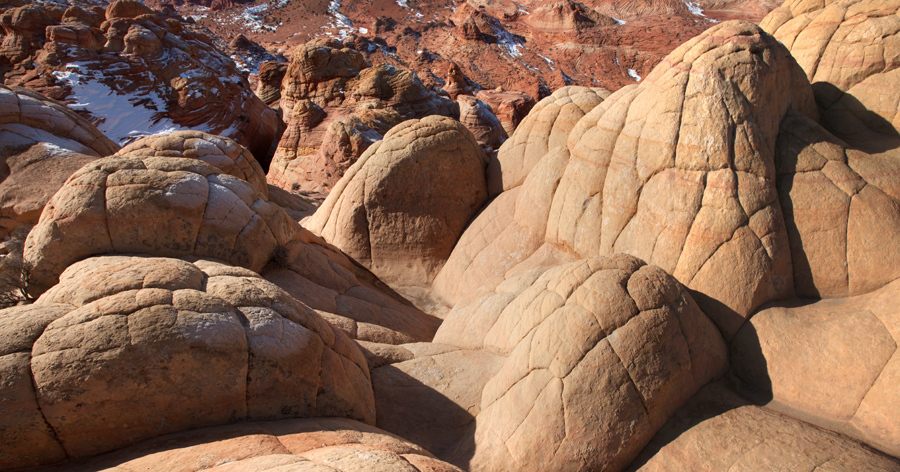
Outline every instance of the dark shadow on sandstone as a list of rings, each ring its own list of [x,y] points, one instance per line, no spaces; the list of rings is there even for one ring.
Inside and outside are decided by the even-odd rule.
[[[833,84],[826,82],[819,82],[812,84],[813,90],[820,114],[820,124],[831,133],[847,142],[852,147],[873,154],[886,152],[900,147],[900,134],[890,122],[874,111],[868,109],[855,96],[839,89]]]
[[[424,448],[440,459],[467,470],[475,449],[474,439],[475,417],[459,403],[480,405],[482,385],[478,385],[486,376],[476,373],[478,362],[458,363],[457,367],[447,368],[446,364],[431,364],[427,356],[396,364],[383,366],[373,370],[372,375],[377,417],[376,426],[406,439]],[[406,372],[411,373],[436,386],[430,386]],[[451,399],[448,395],[455,394],[462,398]],[[443,393],[438,389],[453,393]],[[430,356],[436,358],[442,355]],[[488,378],[494,374],[490,372]]]

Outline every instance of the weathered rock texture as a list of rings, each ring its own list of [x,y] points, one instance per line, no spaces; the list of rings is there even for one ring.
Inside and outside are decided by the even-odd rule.
[[[218,472],[285,471],[335,472],[346,471],[460,472],[456,467],[436,459],[426,450],[408,441],[374,427],[351,420],[335,418],[315,418],[245,423],[201,429],[169,435],[143,442],[131,447],[89,460],[50,469],[46,471],[82,471],[106,469],[122,471],[168,472],[174,470],[187,472],[212,471]]]
[[[519,470],[619,470],[628,464],[676,409],[710,379],[722,373],[727,364],[725,343],[713,323],[702,313],[685,289],[669,275],[628,255],[587,259],[546,269],[535,269],[508,279],[494,291],[481,292],[454,307],[433,340],[453,348],[375,370],[377,404],[409,395],[401,382],[385,382],[385,376],[397,378],[399,371],[434,389],[450,400],[432,403],[426,418],[451,419],[447,422],[405,424],[390,414],[406,413],[401,406],[379,410],[378,424],[418,438],[427,432],[435,450],[447,451],[452,463],[473,470],[506,470],[512,463]],[[448,426],[460,430],[474,427],[456,444],[441,443],[441,429]],[[442,376],[455,370],[464,373],[447,382]],[[481,392],[480,399],[472,399],[472,391]]]
[[[796,301],[769,307],[756,314],[739,332],[732,345],[734,372],[746,385],[749,390],[772,400],[771,406],[826,428],[842,432],[895,456],[900,456],[900,414],[895,407],[900,398],[900,355],[897,348],[900,341],[900,282],[896,281],[872,293],[851,298],[823,300],[809,304]]]
[[[2,162],[0,173],[0,235],[4,238],[20,226],[36,224],[44,206],[70,175],[87,162],[115,153],[120,147],[99,132],[94,126],[59,103],[35,93],[19,88],[13,89],[0,85],[0,158]]]
[[[719,383],[713,383],[701,390],[665,425],[637,460],[629,467],[628,471],[655,472],[674,472],[688,470],[820,470],[876,472],[900,470],[900,464],[894,459],[886,457],[840,435],[819,429],[803,422],[751,404]]]
[[[460,109],[460,122],[475,135],[476,140],[488,154],[499,148],[509,136],[499,120],[487,104],[469,95],[461,95],[456,99]]]
[[[534,179],[544,183],[551,204],[543,224],[532,210],[526,230],[488,208],[471,226],[473,234],[483,233],[474,241],[463,237],[444,269],[449,275],[435,279],[437,292],[452,304],[461,294],[483,283],[483,276],[470,277],[484,265],[473,261],[490,257],[496,275],[532,255],[544,241],[559,250],[582,257],[620,252],[640,257],[668,272],[701,295],[698,301],[729,339],[756,307],[767,301],[791,295],[793,286],[788,240],[775,187],[775,149],[779,120],[792,108],[816,117],[812,92],[802,72],[783,46],[753,24],[731,21],[714,27],[677,49],[639,85],[618,90],[573,125],[565,149],[548,153]],[[527,249],[511,258],[491,246],[508,231],[528,234],[515,238]],[[525,178],[515,166],[508,186],[502,162],[497,169],[504,189]],[[491,204],[500,206],[517,197],[505,193]],[[509,142],[518,141],[518,131]],[[560,165],[566,166],[558,178]]]
[[[247,147],[262,162],[268,162],[273,142],[278,139],[282,126],[277,115],[251,92],[246,76],[240,74],[233,60],[218,49],[213,40],[198,27],[186,23],[179,17],[152,10],[136,0],[120,0],[110,4],[102,15],[73,6],[62,15],[54,17],[53,7],[34,3],[3,11],[0,20],[4,34],[0,57],[0,80],[8,85],[24,86],[57,99],[69,98],[76,103],[90,103],[80,107],[103,121],[99,125],[100,130],[122,144],[135,138],[174,127],[198,129],[227,136]]]
[[[487,200],[484,172],[486,157],[472,134],[460,123],[450,118],[434,116],[405,122],[388,132],[384,140],[372,147],[351,167],[320,208],[306,224],[311,231],[319,234],[388,283],[398,285],[428,285],[448,256],[469,220]]]
[[[35,405],[54,433],[54,439],[70,458],[89,456],[162,434],[242,419],[267,419],[291,417],[336,416],[374,422],[374,407],[366,360],[353,342],[308,307],[249,270],[204,260],[191,263],[178,259],[106,256],[86,259],[69,267],[55,286],[30,307],[8,309],[4,316],[34,319],[25,327],[36,334],[25,340],[25,373],[33,377]],[[14,417],[10,429],[31,435],[26,418]],[[4,324],[7,338],[15,335],[16,324]],[[139,403],[133,400],[136,391],[142,392]],[[42,308],[48,315],[31,315]],[[57,313],[66,305],[68,313]]]
[[[381,139],[388,130],[402,121],[436,115],[459,117],[458,105],[425,87],[414,72],[387,64],[370,66],[360,52],[346,47],[338,40],[317,40],[298,47],[294,52],[282,83],[281,104],[288,127],[278,146],[268,176],[270,183],[290,191],[328,192],[348,169],[372,143]]]
[[[75,173],[49,202],[39,222],[26,241],[25,258],[33,267],[34,292],[38,293],[54,285],[57,277],[71,263],[89,256],[118,252],[134,252],[170,257],[189,255],[217,258],[258,272],[268,263],[277,250],[293,238],[299,228],[281,208],[271,203],[250,184],[199,160],[169,157],[147,157],[137,158],[111,157],[92,162]]]
[[[566,142],[576,123],[586,114],[602,102],[611,93],[602,89],[591,89],[583,87],[566,87],[558,90],[538,103],[519,125],[521,131],[512,135],[500,150],[496,158],[491,161],[488,172],[491,194],[495,195],[522,184],[525,178],[540,159],[556,148],[566,146]]]
[[[500,121],[509,136],[511,136],[520,123],[530,111],[535,104],[535,99],[523,92],[488,90],[481,90],[475,97],[488,104]]]
[[[167,134],[144,138],[121,149],[115,156],[127,158],[174,157],[200,160],[224,173],[245,181],[264,197],[268,198],[268,187],[263,169],[249,151],[230,139],[195,131],[178,131]]]
[[[779,193],[787,218],[798,295],[813,297],[843,297],[867,293],[897,278],[897,249],[900,218],[896,209],[898,193],[894,181],[899,172],[900,142],[897,129],[898,99],[890,91],[900,85],[897,67],[900,62],[900,29],[896,3],[845,1],[822,5],[811,2],[788,3],[768,16],[763,24],[790,48],[812,82],[822,117],[818,124],[797,116],[789,116],[782,125],[778,148]]]

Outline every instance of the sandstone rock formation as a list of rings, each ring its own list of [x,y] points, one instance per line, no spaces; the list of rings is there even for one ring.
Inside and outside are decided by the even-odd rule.
[[[779,188],[783,208],[792,215],[788,220],[798,294],[813,297],[842,297],[867,293],[893,280],[900,274],[895,267],[897,236],[900,226],[895,206],[897,193],[890,177],[897,174],[896,158],[900,157],[897,118],[898,101],[885,92],[900,83],[896,68],[900,61],[900,48],[894,46],[900,32],[896,24],[897,6],[889,2],[875,3],[848,1],[824,5],[808,2],[787,3],[767,17],[762,24],[789,47],[811,81],[822,116],[820,124],[794,116],[783,124],[779,140]],[[870,233],[884,235],[877,242],[866,235]]]
[[[495,195],[521,184],[537,162],[550,151],[565,146],[570,133],[577,122],[609,96],[610,92],[602,89],[590,89],[582,87],[566,87],[558,90],[552,95],[540,101],[520,124],[522,131],[515,133],[512,137],[501,149],[496,158],[491,161],[488,173],[491,194]]]
[[[23,358],[26,375],[33,376],[33,404],[53,431],[53,441],[71,457],[89,456],[166,433],[242,419],[267,419],[301,416],[341,416],[372,422],[375,413],[365,358],[349,339],[309,308],[249,270],[198,259],[194,264],[178,259],[106,256],[86,259],[69,267],[55,286],[30,307],[8,309],[3,315],[29,321],[25,326],[35,334]],[[34,435],[25,415],[14,417],[6,429]],[[138,407],[131,399],[136,390],[142,391]],[[40,455],[40,450],[25,447],[26,456]],[[16,324],[5,324],[4,330],[16,330]],[[44,310],[49,315],[33,316],[36,310]],[[6,337],[14,337],[17,331],[6,331]]]
[[[87,162],[109,155],[117,151],[119,147],[104,136],[91,124],[59,103],[23,89],[13,89],[0,85],[0,154],[3,170],[0,175],[0,236],[6,237],[18,227],[36,224],[44,206],[70,175]]]
[[[346,47],[338,40],[312,41],[296,49],[282,84],[281,104],[288,127],[279,144],[268,175],[269,182],[286,190],[328,193],[347,170],[372,143],[381,139],[388,130],[402,121],[421,118],[432,114],[459,117],[459,109],[454,103],[426,88],[414,73],[384,63],[370,67],[361,53]]]
[[[685,289],[669,275],[634,258],[620,255],[587,259],[546,269],[534,269],[508,279],[493,292],[482,292],[453,308],[438,331],[433,343],[450,345],[451,349],[374,370],[373,377],[379,409],[377,424],[450,453],[451,462],[472,470],[503,470],[513,463],[520,470],[618,470],[627,465],[675,410],[706,382],[722,373],[727,364],[725,343],[712,322],[702,313]],[[385,382],[385,376],[396,377],[398,369],[450,399],[430,404],[427,417],[437,420],[408,423],[393,415],[409,414],[403,405],[427,404],[412,398],[422,394],[398,381]],[[461,431],[473,427],[468,444],[440,444],[441,430],[449,425]],[[446,380],[454,371],[462,374]],[[472,399],[473,390],[481,395]]]
[[[25,260],[33,266],[30,288],[35,295],[54,285],[59,274],[72,263],[85,257],[110,253],[139,253],[170,257],[190,255],[216,258],[263,274],[290,293],[306,301],[353,338],[392,343],[430,340],[439,320],[375,289],[342,253],[297,225],[284,209],[269,200],[261,170],[248,151],[229,140],[195,132],[178,132],[168,135],[145,138],[121,150],[117,155],[90,163],[76,173],[49,203],[40,221],[26,241]],[[273,259],[279,262],[267,268]]]
[[[713,383],[703,389],[682,408],[660,431],[643,453],[628,469],[645,472],[695,470],[789,470],[892,471],[900,470],[900,464],[842,436],[809,425],[803,422],[751,404],[719,383]]]
[[[327,176],[361,153],[316,213],[298,225],[305,209],[284,189],[269,186],[250,152],[232,140],[195,131],[142,139],[107,158],[53,126],[23,125],[23,94],[0,94],[19,106],[0,130],[36,149],[39,135],[63,136],[94,159],[72,175],[48,204],[25,246],[37,302],[0,311],[0,379],[0,420],[0,468],[28,468],[60,462],[62,470],[440,470],[900,470],[898,326],[900,200],[893,47],[897,7],[892,1],[788,2],[767,20],[784,43],[747,21],[722,22],[677,49],[636,83],[613,92],[587,87],[565,87],[539,103],[491,159],[463,122],[440,116],[417,117],[436,94],[438,77],[417,82],[409,71],[364,62],[388,44],[358,35],[307,45],[285,79],[282,100],[296,149],[319,138],[316,154],[339,156],[313,172]],[[510,23],[543,22],[565,33],[529,26],[536,36],[604,34],[649,13],[701,16],[698,7],[739,5],[733,0],[563,3],[557,5],[471,0],[450,28],[509,51],[520,46]],[[136,55],[156,48],[151,28],[129,28],[112,35]],[[49,20],[90,24],[99,11],[40,7]],[[110,6],[122,18],[153,16],[137,2]],[[422,48],[417,66],[440,67],[440,53]],[[406,26],[393,33],[417,46],[424,33]],[[52,118],[63,113],[36,99],[36,108]],[[48,20],[28,9],[34,32]],[[84,457],[150,439],[102,457]]]
[[[4,29],[3,46],[0,50],[0,80],[8,85],[23,86],[57,99],[66,99],[99,120],[99,129],[121,145],[140,136],[178,127],[204,130],[231,138],[245,146],[263,163],[267,163],[273,141],[277,139],[281,130],[278,116],[251,92],[246,77],[241,75],[231,58],[219,51],[211,38],[195,27],[176,17],[152,10],[136,0],[120,0],[109,5],[102,16],[75,6],[55,20],[49,6],[31,4],[3,11],[0,21]]]
[[[387,133],[384,140],[369,148],[347,173],[313,217],[307,223],[307,227],[371,270],[376,276],[392,285],[428,285],[447,258],[467,223],[487,199],[484,171],[486,158],[475,138],[462,124],[450,118],[434,116],[402,123]],[[414,187],[407,186],[414,178],[418,184]]]
[[[465,76],[457,63],[451,63],[448,69],[446,83],[442,88],[447,92],[452,100],[456,100],[461,95],[472,95],[473,89],[468,83]]]
[[[469,95],[460,95],[457,100],[460,110],[460,121],[468,130],[472,132],[476,140],[480,144],[487,154],[491,153],[502,145],[509,136],[499,120],[492,111],[489,105]]]
[[[900,298],[900,282],[895,281],[872,293],[844,299],[830,299],[808,304],[798,301],[777,304],[760,311],[740,330],[732,345],[734,371],[750,391],[769,399],[774,408],[829,429],[845,433],[894,456],[900,455],[900,419],[894,406],[899,397],[900,356],[897,347],[900,342],[900,313],[897,309]]]
[[[116,157],[131,158],[158,157],[174,157],[200,160],[224,173],[245,181],[264,197],[268,198],[268,188],[263,169],[249,151],[230,139],[194,131],[178,131],[168,134],[149,137],[128,145],[116,153]]]
[[[270,107],[276,108],[280,109],[281,88],[283,79],[287,71],[288,64],[269,61],[262,64],[259,69],[258,76],[259,83],[256,92],[257,96]]]
[[[315,418],[246,423],[200,429],[169,435],[146,441],[125,449],[89,460],[47,470],[143,470],[149,472],[167,472],[174,469],[193,472],[206,471],[222,472],[272,470],[297,470],[323,472],[354,470],[391,470],[415,472],[459,472],[457,468],[436,459],[426,450],[408,441],[374,427],[351,420],[336,418]]]
[[[534,106],[535,102],[533,98],[523,92],[519,92],[496,90],[481,90],[475,97],[488,104],[500,121],[509,136],[511,136],[520,123]]]
[[[49,202],[39,222],[26,241],[25,258],[33,267],[34,290],[38,293],[54,285],[59,274],[72,263],[87,256],[119,252],[136,252],[172,257],[188,255],[219,258],[232,264],[260,271],[273,256],[276,250],[292,239],[298,230],[288,215],[279,207],[270,203],[259,191],[246,182],[199,160],[167,157],[147,157],[139,158],[111,157],[92,162],[75,173]]]
[[[484,283],[484,276],[471,277],[486,264],[471,264],[478,257],[502,258],[487,263],[496,276],[535,253],[542,240],[558,250],[582,256],[622,252],[641,257],[673,274],[690,288],[703,294],[698,301],[729,339],[756,307],[766,301],[792,294],[792,278],[786,231],[775,191],[775,143],[778,133],[778,120],[792,108],[816,117],[811,88],[785,48],[754,25],[729,21],[711,29],[676,50],[639,85],[613,93],[571,128],[566,148],[550,154],[535,180],[560,179],[551,190],[549,212],[543,222],[535,213],[526,239],[527,249],[512,259],[489,246],[511,226],[498,221],[489,207],[472,225],[474,235],[491,225],[491,232],[470,243],[464,236],[445,267],[447,277],[437,276],[435,288],[452,305],[460,294]],[[525,177],[519,165],[504,166],[502,150],[490,179],[491,189],[510,188]],[[742,267],[728,283],[717,274]],[[499,197],[491,205],[501,205],[517,196]],[[692,93],[704,89],[723,91],[721,95]],[[561,177],[550,169],[560,165],[566,166]],[[506,185],[505,167],[512,167],[512,177]],[[509,143],[518,142],[518,132]]]

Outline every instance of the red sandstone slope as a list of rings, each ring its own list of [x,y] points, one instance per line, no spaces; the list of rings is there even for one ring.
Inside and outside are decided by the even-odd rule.
[[[273,51],[288,55],[294,47],[316,37],[361,37],[358,41],[372,63],[387,62],[415,69],[425,83],[444,85],[450,64],[456,62],[466,77],[482,88],[503,88],[525,91],[539,98],[564,85],[600,86],[613,89],[638,81],[672,49],[721,20],[736,19],[758,20],[777,5],[778,1],[718,0],[630,0],[626,1],[600,0],[524,0],[517,2],[510,0],[371,0],[255,1],[244,4],[228,1],[147,0],[155,6],[171,5],[184,15],[192,15],[200,23],[226,39],[242,33]]]

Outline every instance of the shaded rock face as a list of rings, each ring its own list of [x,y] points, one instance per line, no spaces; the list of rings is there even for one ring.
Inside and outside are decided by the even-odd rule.
[[[115,152],[120,148],[103,135],[91,124],[59,103],[23,89],[0,86],[0,156],[2,163],[0,193],[0,232],[4,238],[17,228],[36,224],[44,206],[70,175],[86,163]]]
[[[280,108],[281,88],[283,79],[287,71],[288,64],[269,61],[262,64],[259,70],[258,77],[259,83],[256,92],[257,96],[270,107],[276,108]]]
[[[347,170],[371,144],[381,139],[388,130],[402,121],[436,115],[459,117],[459,109],[456,104],[425,87],[414,73],[386,64],[369,67],[362,54],[335,40],[318,40],[296,49],[282,83],[281,104],[288,127],[278,146],[268,176],[269,182],[288,191],[329,192]]]
[[[642,471],[723,470],[735,467],[745,470],[773,469],[790,470],[819,467],[824,470],[893,471],[900,470],[900,465],[895,461],[843,436],[814,427],[804,422],[753,404],[731,391],[719,381],[704,388],[674,415],[637,459],[627,470]]]
[[[439,419],[422,432],[423,422],[405,422],[394,416],[403,409],[391,406],[379,411],[378,425],[392,426],[398,434],[419,437],[428,433],[433,449],[446,451],[452,463],[470,470],[504,470],[513,463],[521,470],[619,470],[629,463],[671,414],[699,388],[727,367],[726,345],[713,323],[702,313],[685,289],[665,272],[626,255],[587,259],[510,277],[495,290],[481,291],[453,308],[434,337],[435,346],[449,345],[440,352],[374,370],[373,374],[379,406],[391,399],[415,403],[416,391],[383,378],[399,378],[397,370],[414,377],[451,399],[450,405],[434,402],[429,408],[427,417]],[[443,418],[454,418],[461,430],[471,429],[458,444],[434,442],[451,423]],[[466,372],[448,381],[442,379],[454,372]],[[474,391],[481,401],[468,398]],[[468,411],[468,417],[452,411]]]
[[[488,90],[481,90],[475,97],[488,104],[500,121],[508,136],[511,136],[520,123],[530,111],[535,104],[534,98],[523,92]]]
[[[507,133],[489,105],[469,95],[460,95],[457,100],[460,108],[460,122],[475,136],[476,140],[488,154],[501,147],[508,137]]]
[[[373,400],[365,358],[347,338],[307,307],[251,271],[202,260],[192,263],[176,259],[113,256],[87,259],[69,267],[55,287],[43,295],[33,306],[5,310],[5,331],[23,326],[37,334],[21,355],[4,356],[7,370],[33,376],[32,403],[54,431],[54,441],[71,457],[90,456],[161,434],[242,419],[268,419],[301,416],[340,416],[374,422]],[[6,418],[5,434],[33,436],[32,410]],[[38,441],[34,450],[15,441],[2,446],[27,457],[37,455],[48,446]],[[131,399],[138,388],[142,393],[139,408]]]
[[[843,297],[868,293],[897,278],[896,251],[900,227],[896,209],[898,193],[894,183],[900,149],[898,134],[898,100],[888,91],[900,84],[897,67],[900,62],[900,49],[895,44],[900,37],[896,4],[889,2],[839,2],[826,5],[801,1],[787,3],[767,17],[762,24],[789,48],[811,81],[821,116],[819,124],[795,116],[783,124],[779,140],[779,189],[785,213],[790,213],[789,227],[798,295],[810,297]],[[868,234],[880,234],[877,239]]]
[[[445,261],[466,224],[487,199],[484,171],[486,157],[472,134],[460,123],[450,118],[434,116],[405,122],[389,131],[383,140],[370,148],[348,171],[314,216],[307,222],[307,226],[369,269],[381,279],[393,285],[428,285]],[[413,188],[407,185],[414,179],[418,182]]]
[[[805,305],[793,301],[769,307],[759,312],[740,330],[731,347],[735,373],[750,394],[772,400],[773,408],[823,427],[837,431],[860,440],[894,456],[900,455],[900,420],[894,404],[900,396],[897,385],[900,374],[900,356],[897,348],[900,341],[898,302],[900,298],[900,283],[895,281],[872,293],[849,298],[825,300]],[[792,333],[789,339],[782,333]],[[838,392],[834,385],[842,386]]]
[[[199,29],[176,18],[153,10],[135,0],[122,0],[109,5],[104,16],[73,6],[60,18],[51,18],[49,7],[33,4],[5,10],[0,18],[4,31],[3,44],[0,48],[0,79],[8,85],[22,86],[60,100],[67,99],[80,110],[99,120],[99,129],[118,143],[125,144],[138,137],[180,127],[202,130],[232,138],[249,149],[259,161],[267,165],[273,142],[278,139],[282,126],[277,115],[253,94],[245,76],[240,73],[231,58],[219,51],[213,40]]]

